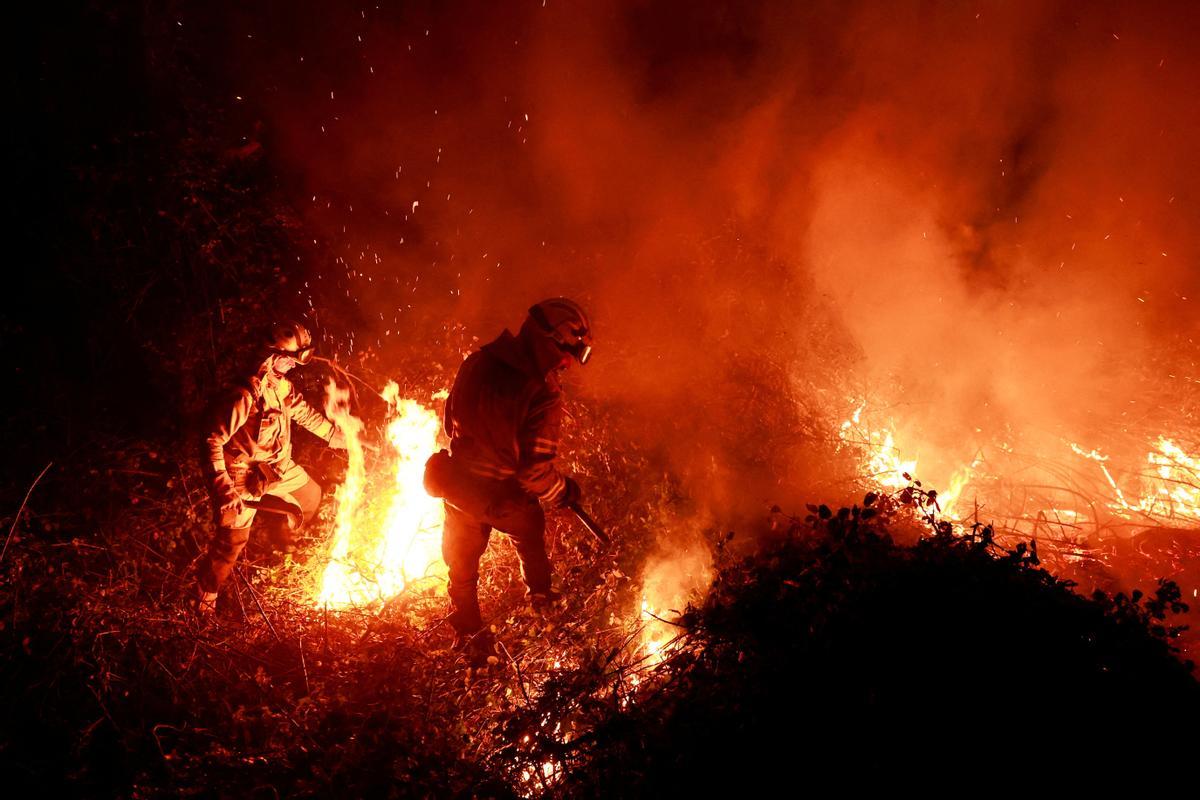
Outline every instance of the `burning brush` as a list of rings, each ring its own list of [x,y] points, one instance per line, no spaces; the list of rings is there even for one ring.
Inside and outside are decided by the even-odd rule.
[[[981,445],[972,462],[953,470],[948,491],[939,493],[911,479],[923,461],[910,441],[902,440],[894,423],[869,424],[864,403],[839,427],[839,444],[855,453],[862,486],[873,491],[920,500],[912,504],[927,521],[959,530],[984,524],[994,528],[996,541],[1006,548],[1024,547],[1031,539],[1040,545],[1041,561],[1054,572],[1087,587],[1111,587],[1113,580],[1147,584],[1161,577],[1173,578],[1193,598],[1200,589],[1200,443],[1147,430],[1124,430],[1109,436],[1110,449],[1082,446],[1076,442],[1030,431],[1020,440]]]
[[[332,608],[367,606],[389,599],[417,580],[445,575],[440,553],[443,504],[425,493],[422,482],[425,461],[437,450],[440,421],[436,411],[414,400],[400,398],[398,385],[390,381],[381,394],[389,406],[386,434],[387,444],[376,475],[368,476],[362,441],[363,422],[351,414],[349,392],[331,383],[327,390],[326,412],[345,434],[349,461],[344,482],[337,490],[337,512],[333,536],[315,598],[319,604]],[[379,484],[376,491],[368,493],[368,484]]]

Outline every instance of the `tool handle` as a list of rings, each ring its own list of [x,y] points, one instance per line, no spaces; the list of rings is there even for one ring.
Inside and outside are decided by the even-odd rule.
[[[584,526],[602,545],[607,546],[611,544],[611,539],[600,526],[582,507],[575,503],[573,503],[567,506],[576,516]]]

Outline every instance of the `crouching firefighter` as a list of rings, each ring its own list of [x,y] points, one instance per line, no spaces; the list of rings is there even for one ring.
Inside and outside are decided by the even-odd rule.
[[[552,573],[545,546],[545,508],[563,508],[579,502],[580,488],[574,479],[561,473],[556,466],[563,406],[558,375],[573,362],[587,364],[591,353],[591,331],[588,317],[578,304],[563,297],[534,304],[516,337],[507,329],[496,339],[465,358],[445,405],[444,422],[451,449],[432,456],[426,466],[426,491],[445,500],[442,553],[449,570],[450,621],[457,634],[457,645],[468,645],[473,656],[492,651],[492,638],[483,628],[477,590],[480,562],[493,528],[507,534],[514,542],[531,603],[536,607],[552,605],[560,598],[552,587]]]
[[[257,508],[283,510],[288,521],[281,526],[285,540],[278,544],[290,553],[295,529],[316,515],[323,489],[292,458],[292,422],[297,423],[335,448],[344,448],[344,439],[333,423],[307,403],[286,376],[296,367],[310,362],[315,350],[310,332],[298,321],[274,325],[266,342],[262,360],[255,374],[227,397],[218,402],[205,441],[205,460],[209,473],[216,531],[198,566],[197,608],[206,614],[215,610],[217,596],[248,540]]]

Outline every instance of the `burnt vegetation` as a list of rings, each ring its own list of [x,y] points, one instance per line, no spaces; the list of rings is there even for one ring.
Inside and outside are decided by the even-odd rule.
[[[650,453],[605,432],[623,429],[622,413],[585,404],[575,409],[569,444],[596,514],[618,537],[613,552],[599,552],[565,518],[552,521],[552,557],[569,599],[563,611],[545,618],[527,610],[512,548],[494,543],[484,568],[483,600],[503,645],[497,665],[472,679],[450,643],[441,586],[421,584],[380,608],[333,613],[312,604],[307,564],[272,554],[258,531],[212,625],[200,625],[181,605],[191,566],[209,536],[209,506],[190,425],[208,396],[231,377],[254,318],[325,254],[281,199],[257,153],[227,133],[237,127],[195,81],[201,69],[169,46],[165,18],[93,11],[24,43],[41,74],[20,96],[38,125],[20,145],[35,156],[19,174],[22,190],[40,201],[21,239],[29,266],[2,311],[0,330],[13,384],[3,422],[10,453],[0,491],[0,776],[13,796],[628,796],[706,795],[833,777],[853,783],[912,773],[1069,775],[1102,753],[1107,774],[1134,774],[1195,752],[1200,685],[1172,647],[1184,598],[1170,581],[1151,593],[1081,595],[1040,566],[1035,545],[1001,549],[986,526],[951,536],[921,486],[837,510],[814,504],[803,517],[773,511],[771,529],[754,537],[706,530],[718,560],[708,599],[669,618],[678,635],[665,662],[651,665],[614,609],[637,609],[636,576],[663,518],[692,511],[677,484]],[[449,334],[435,341],[410,388],[440,389],[463,343]],[[354,329],[361,320],[332,288],[317,300],[327,333]],[[308,453],[319,481],[331,488],[344,467],[335,454]],[[94,49],[96,37],[129,44],[145,61],[114,59]],[[317,551],[329,520],[329,500],[306,548]],[[365,375],[385,371],[368,356],[350,366]],[[163,99],[162,74],[186,78],[170,85],[181,97]],[[68,51],[79,63],[56,66],[53,58]],[[73,126],[78,107],[95,112]]]

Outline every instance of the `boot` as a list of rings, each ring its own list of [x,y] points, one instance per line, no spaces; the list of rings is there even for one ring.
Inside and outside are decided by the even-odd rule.
[[[203,615],[208,616],[215,614],[218,595],[216,592],[201,592],[197,602],[197,612]]]
[[[212,620],[215,616],[218,593],[205,591],[202,586],[196,583],[191,590],[187,592],[183,602],[184,607],[196,617],[201,620]]]
[[[563,597],[560,593],[551,588],[541,592],[529,592],[528,597],[531,606],[535,613],[545,615],[561,608],[564,602]]]
[[[454,645],[456,649],[464,655],[471,669],[485,669],[499,663],[495,638],[491,631],[486,628],[473,634],[460,633],[456,634]]]

